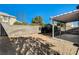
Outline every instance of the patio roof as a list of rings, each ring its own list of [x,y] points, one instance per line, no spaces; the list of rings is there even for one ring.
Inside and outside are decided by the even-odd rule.
[[[52,20],[57,21],[64,22],[65,23],[70,22],[79,21],[79,9],[72,11],[62,14],[55,16],[52,17]]]

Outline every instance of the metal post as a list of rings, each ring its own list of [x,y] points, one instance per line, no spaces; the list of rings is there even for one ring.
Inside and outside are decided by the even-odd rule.
[[[65,33],[66,31],[66,22],[65,24]]]
[[[61,38],[61,23],[59,27],[60,31],[60,34],[59,34]]]
[[[52,32],[52,36],[54,39],[54,20],[52,20],[52,26],[53,24]]]
[[[54,22],[53,18],[50,17],[51,22],[52,26],[52,38],[54,38]]]
[[[79,20],[78,22],[78,28],[79,26]]]

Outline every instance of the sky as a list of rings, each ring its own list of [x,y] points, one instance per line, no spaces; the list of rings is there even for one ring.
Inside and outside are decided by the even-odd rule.
[[[32,20],[32,18],[36,17],[37,16],[41,16],[43,18],[43,22],[46,23],[50,23],[50,18],[51,16],[55,16],[66,12],[72,11],[76,9],[77,4],[0,4],[0,12],[4,12],[14,16],[16,16],[17,20],[19,21],[23,21],[30,24]],[[23,16],[22,17],[22,15],[23,15]]]

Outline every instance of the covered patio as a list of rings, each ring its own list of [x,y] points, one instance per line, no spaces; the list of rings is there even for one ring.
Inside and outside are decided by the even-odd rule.
[[[63,39],[69,41],[73,42],[74,43],[78,43],[79,45],[79,9],[72,11],[62,14],[55,16],[51,17],[52,22],[53,26],[52,31],[52,36],[54,39],[54,37]],[[55,22],[59,22],[63,23],[64,27],[64,31],[61,30],[61,23],[60,26],[59,25],[60,29],[59,35],[55,36],[54,30]],[[70,22],[77,22],[78,26],[75,28],[67,29],[67,25],[66,24]],[[63,33],[62,34],[62,32],[63,32]]]

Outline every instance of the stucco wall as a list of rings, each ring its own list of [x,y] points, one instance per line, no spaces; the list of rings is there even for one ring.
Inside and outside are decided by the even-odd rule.
[[[10,18],[9,23],[11,25],[15,24],[13,23],[16,22],[16,18]]]
[[[1,23],[5,29],[5,30],[10,38],[11,37],[17,36],[15,37],[22,36],[26,36],[30,34],[40,33],[39,28],[39,26],[35,26],[23,25],[9,25],[5,23]]]
[[[14,17],[2,16],[0,14],[0,22],[4,22],[9,24],[12,25],[13,25],[16,20],[16,18]]]
[[[72,29],[72,25],[74,24],[71,23],[67,23],[66,26],[66,30]]]

